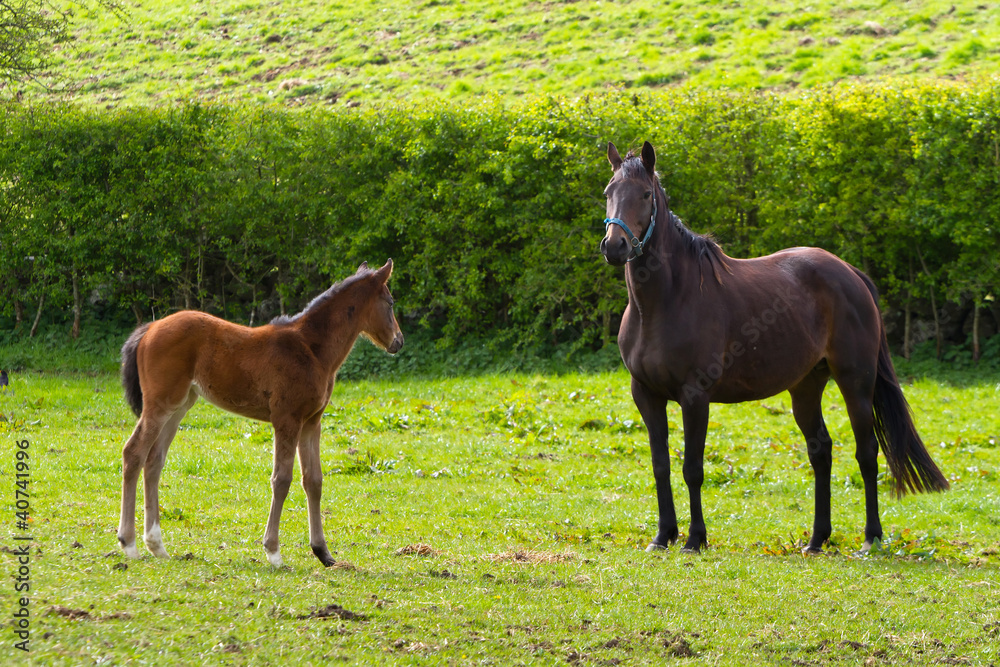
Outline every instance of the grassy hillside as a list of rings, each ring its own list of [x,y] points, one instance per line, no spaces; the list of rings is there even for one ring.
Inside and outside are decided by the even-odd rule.
[[[93,105],[159,104],[189,98],[274,99],[290,104],[354,104],[437,96],[460,99],[496,92],[503,94],[556,93],[576,95],[612,86],[658,87],[684,83],[715,87],[794,89],[855,77],[907,76],[966,77],[997,70],[1000,59],[1000,4],[993,2],[918,0],[907,2],[843,2],[830,0],[753,2],[635,0],[631,2],[540,2],[524,0],[397,0],[391,3],[306,0],[251,2],[244,0],[141,0],[126,23],[106,13],[83,13],[75,18],[75,40],[62,46],[55,62],[62,81],[51,80],[56,93],[27,89],[29,97],[53,93]]]

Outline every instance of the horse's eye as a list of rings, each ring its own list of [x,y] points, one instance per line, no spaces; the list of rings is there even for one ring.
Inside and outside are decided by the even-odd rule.
[[[647,191],[645,192],[644,193],[644,199],[649,199],[652,193],[650,192],[652,191]]]

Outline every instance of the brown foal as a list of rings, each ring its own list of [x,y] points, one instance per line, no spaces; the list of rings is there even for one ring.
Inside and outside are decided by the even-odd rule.
[[[322,476],[319,448],[322,415],[331,395],[336,373],[361,334],[391,354],[402,348],[403,337],[393,312],[393,300],[387,286],[392,270],[392,260],[376,271],[362,263],[356,273],[318,296],[298,316],[277,318],[268,325],[250,329],[197,311],[182,311],[136,329],[122,348],[122,380],[128,402],[139,419],[123,450],[123,477],[121,515],[117,536],[124,551],[131,559],[140,556],[135,543],[136,485],[141,470],[144,477],[145,520],[143,540],[154,556],[167,558],[159,524],[158,485],[168,449],[184,416],[200,396],[219,407],[250,418],[271,422],[275,430],[271,505],[262,545],[272,566],[282,566],[279,544],[279,517],[291,483],[295,455],[298,451],[307,501],[310,543],[313,552],[326,567],[334,563],[324,536],[320,511]]]

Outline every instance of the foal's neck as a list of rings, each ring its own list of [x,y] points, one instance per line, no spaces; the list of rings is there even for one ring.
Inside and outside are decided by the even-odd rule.
[[[360,291],[364,286],[360,284],[354,284],[330,296],[318,307],[304,314],[300,327],[303,336],[323,368],[332,376],[343,363],[361,332],[361,318],[363,307]]]

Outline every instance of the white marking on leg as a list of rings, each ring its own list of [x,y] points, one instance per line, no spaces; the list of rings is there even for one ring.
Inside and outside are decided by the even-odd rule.
[[[122,548],[126,556],[131,559],[138,559],[140,556],[139,552],[134,541],[130,542],[132,543],[126,544],[121,544]]]
[[[283,560],[279,549],[272,552],[265,548],[265,553],[269,562],[273,567],[277,568],[281,568],[283,565]]]
[[[144,542],[148,550],[155,556],[159,558],[170,558],[163,544],[161,530],[158,523],[153,525],[151,529],[144,533]]]

